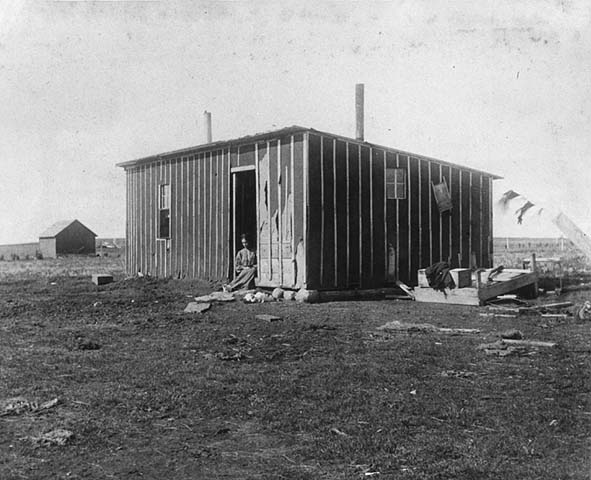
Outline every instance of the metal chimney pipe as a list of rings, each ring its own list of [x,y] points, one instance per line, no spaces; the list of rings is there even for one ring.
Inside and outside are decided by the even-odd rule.
[[[211,143],[212,141],[212,127],[211,112],[205,111],[204,112],[204,129],[205,143]]]
[[[355,93],[355,99],[356,121],[356,139],[360,141],[364,141],[364,84],[356,84]]]

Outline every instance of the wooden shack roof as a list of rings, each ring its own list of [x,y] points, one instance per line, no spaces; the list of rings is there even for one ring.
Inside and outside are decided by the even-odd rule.
[[[372,148],[377,148],[392,152],[433,161],[443,165],[454,167],[486,175],[494,179],[501,179],[502,177],[491,173],[473,168],[460,165],[415,153],[408,152],[402,150],[348,137],[317,130],[311,128],[294,125],[280,129],[236,138],[228,140],[217,141],[163,153],[128,161],[118,163],[116,166],[126,168],[139,166],[188,154],[192,154],[232,146],[238,146],[266,140],[281,136],[307,132],[319,135],[326,136],[352,143],[366,146]]]
[[[98,236],[87,227],[77,220],[74,220],[65,220],[59,221],[55,223],[49,227],[39,235],[39,238],[52,238],[56,236],[68,227],[74,223],[78,223],[87,230],[95,237]]]

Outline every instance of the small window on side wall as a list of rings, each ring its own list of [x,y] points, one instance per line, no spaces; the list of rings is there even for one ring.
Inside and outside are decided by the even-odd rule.
[[[406,199],[407,181],[407,173],[405,169],[399,168],[386,168],[386,195],[387,199],[394,199],[401,200]]]
[[[165,239],[170,238],[170,204],[171,200],[170,193],[170,184],[161,184],[159,187],[159,217],[158,234],[158,238]]]

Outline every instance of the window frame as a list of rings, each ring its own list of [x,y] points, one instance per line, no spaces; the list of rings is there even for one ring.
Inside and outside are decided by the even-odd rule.
[[[158,188],[158,223],[157,240],[169,240],[171,237],[171,216],[170,212],[171,208],[171,187],[169,183],[161,183]],[[163,232],[163,227],[166,227],[167,231]],[[165,224],[162,223],[166,220]]]
[[[407,170],[404,168],[395,167],[393,168],[386,168],[386,174],[385,178],[386,188],[386,196],[387,200],[407,200],[408,179]],[[393,195],[390,193],[393,188]]]

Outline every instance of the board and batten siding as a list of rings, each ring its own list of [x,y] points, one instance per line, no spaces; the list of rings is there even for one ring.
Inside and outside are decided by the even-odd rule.
[[[129,239],[127,265],[128,272],[162,277],[185,278],[202,278],[208,280],[221,280],[227,278],[230,266],[230,260],[227,252],[230,244],[229,235],[229,187],[230,155],[229,149],[217,149],[212,151],[196,153],[127,168],[127,214],[126,231]],[[170,185],[170,239],[159,238],[159,197],[161,185]]]
[[[234,250],[241,247],[236,243],[239,232],[233,232],[233,182],[242,172],[255,170],[257,251],[259,270],[257,282],[260,286],[330,290],[358,288],[378,288],[393,284],[397,278],[412,286],[417,285],[417,270],[439,261],[449,261],[453,267],[492,266],[492,182],[494,175],[393,149],[300,127],[183,150],[123,164],[127,174],[127,217],[126,230],[128,241],[127,270],[130,274],[142,273],[160,277],[197,278],[213,281],[225,281],[232,276]],[[170,185],[170,239],[159,239],[159,187],[164,184]],[[387,199],[386,169],[402,169],[406,174],[406,196],[400,199]],[[452,210],[440,213],[431,185],[444,181],[449,185]]]
[[[255,167],[257,179],[257,199],[259,223],[257,230],[259,265],[259,284],[297,288],[305,285],[304,228],[304,133],[269,139],[265,141],[234,145],[209,150],[201,149],[137,165],[126,166],[126,217],[126,235],[128,239],[126,266],[128,273],[177,278],[199,278],[212,281],[225,281],[231,276],[234,234],[231,209],[233,168]],[[170,239],[159,239],[159,194],[161,185],[170,185]]]
[[[412,286],[417,285],[417,270],[440,261],[448,261],[454,267],[469,267],[473,253],[478,267],[492,267],[492,214],[491,201],[492,177],[486,174],[454,166],[431,159],[329,135],[309,133],[309,152],[307,246],[306,250],[307,288],[316,289],[378,288],[391,283],[397,278]],[[406,199],[386,199],[386,168],[398,168],[407,171]],[[445,181],[449,188],[453,206],[451,211],[440,213],[431,185]]]

